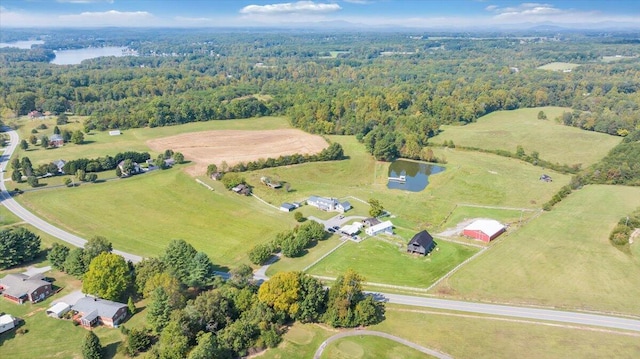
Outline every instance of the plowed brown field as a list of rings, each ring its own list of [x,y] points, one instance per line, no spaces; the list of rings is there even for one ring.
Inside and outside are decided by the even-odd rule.
[[[243,131],[239,130],[220,130],[181,134],[147,141],[147,145],[154,151],[161,152],[167,149],[182,153],[186,160],[192,161],[195,165],[189,167],[185,170],[192,175],[203,175],[206,171],[206,167],[210,164],[215,164],[219,166],[224,160],[229,166],[241,162],[246,162],[269,157],[276,158],[282,155],[289,155],[297,153],[304,154],[316,154],[329,145],[321,136],[312,135],[296,129],[283,129],[278,130]]]

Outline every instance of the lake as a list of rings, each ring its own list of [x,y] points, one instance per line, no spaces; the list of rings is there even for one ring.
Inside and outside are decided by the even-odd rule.
[[[125,52],[122,51],[128,49],[125,47],[103,47],[99,48],[88,48],[68,50],[63,50],[55,51],[56,57],[50,62],[59,65],[71,65],[80,64],[83,60],[100,57],[113,56],[119,57],[132,55],[132,53],[127,51]]]
[[[7,43],[4,42],[0,42],[0,48],[11,47],[22,49],[29,49],[34,45],[39,45],[44,44],[44,41],[40,40],[29,40],[25,41],[19,41]]]
[[[390,165],[389,174],[389,179],[387,188],[392,189],[398,189],[416,192],[422,191],[429,183],[428,179],[430,175],[434,175],[444,171],[444,167],[421,162],[402,160],[396,160]],[[404,181],[400,180],[403,176]]]

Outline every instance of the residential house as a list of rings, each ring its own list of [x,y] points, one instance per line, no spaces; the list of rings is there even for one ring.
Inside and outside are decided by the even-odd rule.
[[[393,234],[393,225],[391,221],[385,221],[380,223],[379,223],[369,227],[365,229],[366,234],[372,236],[383,233],[389,234]]]
[[[38,111],[34,110],[30,112],[29,111],[28,117],[32,119],[38,118],[42,118],[44,117],[42,113]]]
[[[58,134],[54,134],[49,137],[49,147],[62,147],[64,144],[64,140],[62,136]]]
[[[109,327],[115,327],[124,321],[127,315],[128,309],[126,304],[111,301],[90,296],[85,296],[77,301],[71,308],[78,313],[74,315],[74,320],[84,327],[89,328],[100,324]]]
[[[19,304],[23,304],[26,301],[31,301],[33,304],[43,300],[47,297],[53,294],[51,283],[43,280],[43,274],[38,274],[31,276],[23,274],[7,274],[4,278],[0,279],[0,291],[5,298]]]
[[[64,167],[66,163],[67,162],[61,159],[60,159],[52,162],[57,168],[59,174],[64,174]]]
[[[407,246],[407,253],[415,253],[423,255],[427,255],[434,249],[437,244],[433,239],[433,238],[425,229],[412,237]]]
[[[0,334],[8,331],[16,327],[17,321],[17,319],[13,317],[9,314],[5,314],[1,316],[0,317]]]
[[[142,169],[138,163],[134,162],[133,163],[133,169],[129,172],[130,171],[125,171],[124,167],[124,163],[125,161],[123,160],[118,163],[118,165],[117,165],[121,172],[123,177],[125,177],[141,173],[143,172]]]
[[[230,189],[234,192],[238,194],[242,194],[247,196],[251,194],[251,187],[245,184],[240,184]]]
[[[495,220],[487,219],[480,219],[473,222],[467,226],[463,230],[463,235],[468,237],[482,241],[487,243],[496,238],[506,230],[505,226],[499,222]]]
[[[312,196],[307,199],[307,204],[315,207],[321,210],[329,212],[336,211],[342,213],[346,212],[352,208],[350,203],[345,201],[346,202],[340,202],[334,198],[329,198],[314,196]]]
[[[382,222],[378,219],[373,217],[371,217],[363,220],[363,222],[366,226],[370,227],[378,224]]]

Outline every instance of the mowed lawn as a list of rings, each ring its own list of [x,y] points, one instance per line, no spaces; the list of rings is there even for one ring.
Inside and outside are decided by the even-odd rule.
[[[24,194],[16,198],[24,205],[50,222],[86,238],[98,235],[104,236],[111,241],[116,249],[145,256],[160,255],[171,239],[184,239],[197,249],[208,253],[215,265],[234,266],[242,262],[248,262],[247,253],[253,245],[270,240],[276,233],[293,227],[295,223],[291,214],[284,213],[264,205],[253,198],[237,195],[224,189],[220,183],[216,183],[215,191],[211,191],[196,183],[192,177],[174,168],[104,183],[84,184],[79,187],[37,191]]]
[[[557,71],[572,70],[582,65],[579,64],[563,62],[553,62],[537,67],[537,69],[555,71]]]
[[[38,146],[30,145],[26,152],[17,147],[14,157],[21,158],[25,156],[29,157],[33,165],[47,163],[59,159],[70,160],[80,158],[94,158],[109,155],[113,156],[119,152],[129,151],[152,152],[146,144],[147,140],[185,133],[212,130],[265,130],[290,128],[287,119],[283,117],[264,117],[232,120],[219,120],[189,123],[183,125],[148,128],[139,128],[122,130],[120,136],[110,136],[108,131],[92,131],[84,136],[86,143],[81,145],[69,143],[62,147],[53,149],[44,149]],[[20,138],[28,140],[31,135],[31,130],[43,123],[49,128],[45,130],[41,130],[35,135],[40,139],[42,135],[52,136],[55,125],[55,119],[39,120],[32,120],[24,118],[16,122]],[[67,129],[71,131],[83,129],[84,118],[79,116],[72,116],[69,124],[58,126],[61,130]]]
[[[359,243],[349,242],[344,245],[308,270],[310,274],[323,276],[336,277],[344,273],[349,269],[353,269],[364,277],[367,282],[425,288],[459,264],[477,252],[478,248],[465,246],[436,239],[438,245],[430,256],[419,256],[406,253],[406,245],[401,246],[374,238],[369,238]]]
[[[428,355],[409,347],[389,339],[379,337],[362,335],[364,336],[358,336],[343,338],[329,344],[325,349],[321,358],[326,359],[344,358],[363,359],[391,359],[400,358],[407,359],[434,358]]]
[[[554,120],[564,112],[571,112],[571,108],[551,107],[533,108],[494,112],[480,118],[474,123],[464,126],[442,126],[443,132],[431,140],[436,143],[441,143],[452,140],[456,145],[492,150],[500,149],[515,153],[518,145],[523,147],[527,155],[535,151],[539,152],[540,158],[551,162],[569,165],[580,164],[585,167],[598,161],[607,154],[609,150],[620,142],[621,138],[600,133],[582,130],[574,127],[564,126]],[[537,116],[539,111],[544,111],[549,120],[538,120]]]
[[[384,322],[368,328],[389,333],[418,344],[450,355],[455,358],[521,358],[525,359],[554,358],[634,358],[640,350],[640,342],[637,337],[617,334],[543,325],[469,315],[462,315],[439,311],[422,311],[388,304]],[[311,358],[322,342],[340,331],[319,325],[296,323],[284,336],[283,341],[277,348],[268,350],[259,358],[272,359],[306,359]],[[365,337],[361,340],[352,337],[344,339],[354,344],[347,347],[340,353],[333,351],[336,356],[324,354],[323,358],[361,358],[345,355],[354,353],[358,346],[366,350],[362,355],[376,354],[379,345],[388,345],[389,349],[400,346],[377,337]],[[411,354],[403,352],[403,355],[389,356],[393,358],[403,358]],[[340,340],[329,346],[328,350],[344,340]]]
[[[640,188],[617,186],[590,185],[571,194],[552,210],[535,219],[462,268],[446,281],[437,287],[436,291],[452,293],[459,298],[550,306],[562,308],[640,314],[640,308],[635,301],[640,295],[640,257],[621,252],[609,243],[608,236],[617,222],[640,205]]]

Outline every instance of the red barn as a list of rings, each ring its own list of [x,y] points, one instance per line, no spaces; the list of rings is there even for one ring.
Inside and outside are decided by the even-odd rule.
[[[479,219],[464,228],[463,235],[472,238],[483,241],[487,243],[496,238],[505,231],[505,226],[497,221],[488,219]]]

